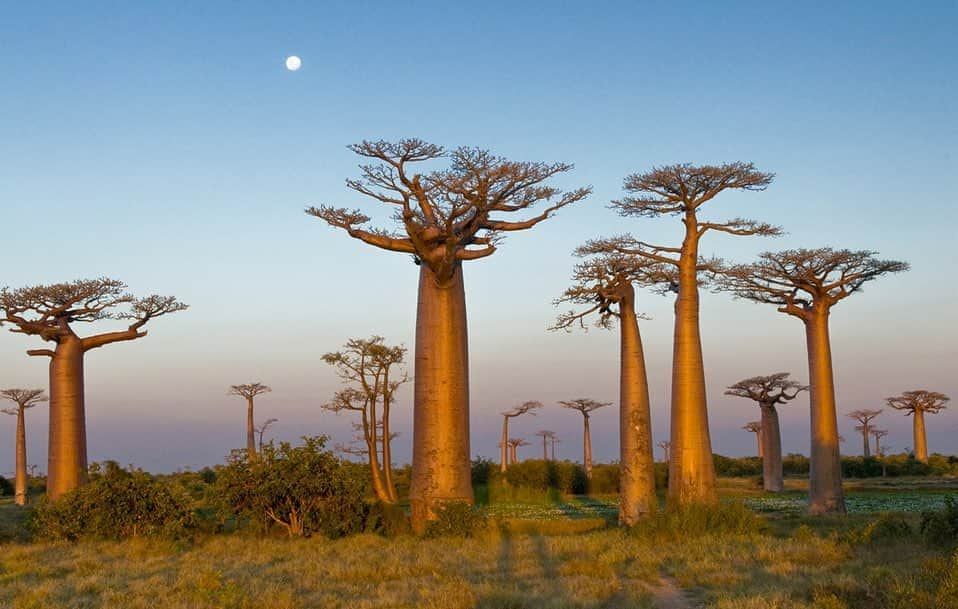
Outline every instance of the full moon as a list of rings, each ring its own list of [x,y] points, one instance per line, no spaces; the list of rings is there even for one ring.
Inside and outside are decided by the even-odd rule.
[[[286,58],[285,64],[288,70],[292,71],[296,71],[300,68],[302,64],[301,59],[297,56],[293,55]]]

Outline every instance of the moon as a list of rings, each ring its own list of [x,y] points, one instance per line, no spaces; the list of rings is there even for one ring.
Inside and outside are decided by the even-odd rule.
[[[302,62],[300,57],[293,55],[286,58],[285,62],[286,68],[290,71],[296,71],[301,68]]]

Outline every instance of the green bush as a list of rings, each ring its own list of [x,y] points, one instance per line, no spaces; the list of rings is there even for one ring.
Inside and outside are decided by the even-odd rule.
[[[54,501],[42,501],[35,511],[32,523],[33,529],[40,537],[71,540],[86,538],[120,539],[134,537],[159,536],[177,538],[187,536],[195,528],[196,522],[189,498],[181,490],[138,469],[123,469],[114,462],[109,461],[102,465],[92,464],[89,482]]]
[[[862,541],[868,543],[890,540],[896,540],[910,537],[913,533],[912,527],[901,513],[886,513],[879,516],[874,520],[868,523],[861,531],[859,536]]]
[[[220,504],[229,514],[261,521],[267,526],[274,524],[282,526],[290,537],[320,533],[332,538],[365,530],[368,507],[365,498],[368,493],[368,473],[365,466],[341,460],[325,449],[326,436],[303,437],[304,444],[296,447],[284,441],[277,447],[272,443],[263,446],[259,454],[249,457],[244,449],[233,451],[227,465],[218,470],[214,487]]]
[[[620,486],[620,469],[618,464],[597,464],[593,466],[592,477],[588,482],[588,492],[591,494],[618,494]]]
[[[490,459],[482,457],[476,457],[471,463],[471,480],[473,486],[487,485],[493,472],[499,468],[499,464],[494,462]]]
[[[482,509],[460,501],[450,501],[444,503],[435,510],[436,518],[428,522],[424,536],[431,538],[440,537],[472,537],[486,528],[487,524],[486,514]]]
[[[790,453],[783,458],[783,474],[791,476],[805,476],[809,474],[810,470],[810,463],[807,456],[800,454]]]
[[[0,496],[14,495],[15,491],[14,486],[9,480],[2,476],[0,476]]]
[[[377,533],[390,537],[411,534],[412,530],[409,519],[401,506],[376,501],[370,504],[365,527],[366,532]]]
[[[699,536],[709,534],[722,534],[742,535],[765,531],[767,527],[766,521],[749,509],[741,502],[723,502],[713,505],[704,505],[672,506],[657,512],[649,518],[643,520],[632,528],[633,533],[642,536],[651,536],[675,539]]]
[[[922,512],[920,530],[927,543],[934,545],[950,545],[958,542],[958,501],[948,496],[945,500],[945,506],[939,511]]]
[[[717,476],[732,477],[744,477],[757,476],[762,474],[762,460],[757,457],[751,457],[733,458],[720,455],[714,453],[713,460]]]

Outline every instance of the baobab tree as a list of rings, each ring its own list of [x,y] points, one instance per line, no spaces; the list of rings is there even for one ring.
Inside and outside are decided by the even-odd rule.
[[[247,384],[231,385],[227,392],[227,395],[242,397],[246,400],[247,406],[247,453],[252,459],[257,453],[257,447],[255,438],[254,407],[254,401],[257,396],[273,391],[270,386],[257,382]]]
[[[936,414],[946,408],[946,404],[950,399],[946,394],[925,390],[904,391],[900,396],[886,398],[886,404],[891,408],[905,412],[906,416],[913,415],[914,452],[916,460],[927,463],[928,457],[924,415],[929,414]]]
[[[520,438],[508,438],[507,444],[509,448],[510,454],[510,460],[512,464],[518,463],[517,449],[524,446],[528,446],[530,443],[524,439]]]
[[[811,435],[809,500],[809,511],[814,514],[829,513],[846,513],[842,488],[837,418],[829,328],[830,313],[835,304],[860,290],[867,283],[889,273],[903,272],[908,269],[907,263],[891,260],[878,260],[874,252],[820,248],[767,252],[760,255],[758,261],[751,264],[733,266],[725,269],[720,280],[721,287],[740,297],[757,302],[777,305],[778,311],[797,318],[804,323],[809,364]]]
[[[27,483],[28,477],[27,472],[26,449],[25,414],[26,409],[34,407],[47,400],[43,389],[26,389],[13,388],[0,390],[0,396],[15,403],[15,408],[1,409],[4,413],[16,416],[17,420],[15,448],[15,505],[27,505]]]
[[[615,253],[607,244],[595,241],[577,249],[576,255],[593,257],[575,266],[573,284],[555,301],[556,305],[570,303],[581,308],[560,315],[552,329],[569,329],[577,325],[585,329],[585,320],[594,315],[597,327],[609,329],[618,324],[620,341],[619,408],[620,461],[620,523],[630,526],[657,509],[648,382],[643,348],[635,305],[635,285],[667,285],[673,274],[670,267],[641,256]]]
[[[661,441],[656,445],[663,450],[663,459],[664,463],[668,464],[670,460],[670,449],[671,443],[666,440]]]
[[[756,434],[757,450],[757,456],[762,459],[763,455],[762,430],[762,425],[761,421],[750,421],[741,427],[744,430]]]
[[[500,413],[503,417],[503,424],[501,440],[499,445],[501,450],[500,457],[500,471],[505,474],[509,460],[509,438],[508,431],[509,419],[528,413],[534,416],[536,414],[534,411],[543,407],[543,403],[536,401],[527,401],[509,410]]]
[[[551,457],[552,461],[556,461],[556,445],[562,442],[557,435],[553,435],[550,439],[551,449]]]
[[[274,423],[278,422],[278,418],[269,418],[260,425],[255,427],[254,429],[258,437],[258,450],[262,451],[264,440],[264,436],[269,427],[271,427]]]
[[[563,407],[578,411],[582,414],[583,418],[584,431],[583,435],[584,465],[587,477],[591,479],[592,473],[592,451],[590,429],[590,419],[593,412],[597,409],[611,405],[611,402],[601,402],[587,398],[580,398],[566,401],[559,401],[559,404]]]
[[[871,456],[869,439],[870,433],[873,428],[871,421],[883,412],[882,410],[873,410],[862,409],[848,412],[846,416],[860,423],[860,425],[855,427],[855,430],[861,432],[863,439],[863,457],[868,458]]]
[[[881,444],[881,439],[885,437],[890,433],[886,430],[871,428],[870,433],[875,441],[875,453],[878,458],[882,458],[884,456],[882,451]]]
[[[341,350],[323,355],[323,360],[334,367],[339,377],[350,386],[340,391],[322,408],[335,412],[350,411],[359,412],[361,417],[360,431],[366,446],[367,461],[370,469],[374,491],[380,500],[387,503],[398,503],[398,496],[393,482],[391,462],[391,412],[397,390],[410,379],[408,374],[399,367],[404,363],[407,350],[404,346],[388,346],[382,336],[373,336],[367,339],[349,339]],[[378,460],[381,447],[382,463]]]
[[[0,324],[10,324],[12,332],[36,336],[55,345],[53,349],[35,349],[27,351],[28,355],[50,357],[48,466],[47,471],[47,496],[53,500],[85,483],[87,474],[87,452],[84,392],[84,356],[89,351],[115,342],[136,340],[148,334],[143,328],[149,321],[167,314],[184,310],[188,307],[171,296],[151,295],[139,299],[126,292],[127,285],[114,279],[98,278],[0,291],[0,309],[3,313]],[[100,322],[107,320],[130,320],[127,329],[82,337],[76,333],[75,324]]]
[[[514,162],[479,149],[460,147],[448,153],[442,148],[414,138],[393,143],[365,141],[349,149],[372,162],[361,166],[361,178],[346,181],[349,189],[395,208],[399,232],[364,227],[371,218],[360,211],[328,206],[310,207],[305,211],[371,246],[411,255],[420,270],[415,353],[413,466],[410,494],[412,525],[417,532],[423,531],[427,520],[433,517],[435,504],[450,501],[473,501],[470,470],[468,357],[466,315],[462,263],[493,255],[503,233],[531,229],[561,208],[585,198],[592,189],[583,187],[566,193],[546,184],[551,178],[573,168],[567,163]],[[449,168],[418,173],[415,166],[449,156]],[[541,213],[515,221],[504,220],[501,214],[520,213],[544,202]]]
[[[543,460],[545,461],[549,460],[548,451],[548,444],[549,440],[555,437],[555,432],[550,430],[539,430],[534,434],[542,438],[543,452]]]
[[[671,452],[668,497],[672,504],[713,503],[718,500],[715,483],[715,474],[708,423],[706,388],[699,323],[699,285],[701,272],[714,270],[715,261],[699,259],[700,239],[709,231],[741,236],[775,236],[782,230],[770,224],[739,218],[721,222],[704,221],[697,215],[704,205],[726,190],[759,191],[766,189],[773,179],[773,174],[760,172],[750,163],[735,162],[716,166],[696,166],[684,164],[654,168],[647,173],[629,175],[623,184],[628,196],[611,203],[622,216],[643,217],[680,216],[684,227],[684,238],[681,246],[673,247],[645,243],[627,235],[597,242],[591,245],[626,254],[633,254],[672,267],[676,277],[670,288],[676,293],[671,402]]]
[[[763,486],[766,491],[779,492],[784,491],[781,439],[780,427],[777,406],[795,399],[800,392],[808,390],[808,387],[788,378],[790,373],[779,372],[771,375],[754,377],[742,380],[728,387],[725,394],[750,399],[758,403],[761,412],[759,448],[759,456],[763,458]]]

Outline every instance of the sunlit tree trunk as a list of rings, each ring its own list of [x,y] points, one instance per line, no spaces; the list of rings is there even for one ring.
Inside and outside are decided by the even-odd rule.
[[[805,323],[809,364],[811,431],[809,498],[809,511],[814,514],[846,512],[842,485],[834,383],[828,323],[829,311],[816,308],[808,311]]]
[[[257,454],[256,448],[255,437],[254,410],[254,400],[252,396],[247,397],[248,412],[247,413],[247,449],[248,453],[251,457]]]
[[[674,504],[713,503],[717,501],[714,466],[709,432],[704,368],[699,325],[699,297],[697,275],[697,236],[694,215],[690,212],[685,219],[686,233],[679,262],[679,285],[675,308],[675,322],[672,375],[671,420],[671,445],[668,498]]]
[[[760,454],[763,460],[763,482],[764,490],[774,492],[782,492],[784,488],[780,425],[778,413],[774,406],[761,405],[761,429],[760,436],[762,448]]]
[[[503,416],[503,423],[501,443],[501,462],[500,471],[505,474],[509,462],[508,429],[509,416]]]
[[[461,267],[455,269],[452,279],[440,284],[426,263],[420,265],[420,275],[415,348],[413,473],[410,492],[411,518],[414,531],[422,533],[437,504],[450,501],[473,502],[470,470],[468,361],[466,312],[462,271]]]
[[[869,434],[870,429],[868,425],[863,425],[862,435],[863,437],[863,457],[868,458],[871,456]]]
[[[15,485],[15,501],[16,505],[26,505],[27,501],[27,474],[26,451],[25,426],[25,408],[19,407],[17,411],[16,444]]]
[[[586,471],[586,475],[589,480],[592,476],[592,453],[590,427],[589,417],[587,415],[584,419],[584,437],[583,441],[584,457],[584,466]]]
[[[85,424],[84,385],[83,362],[84,352],[80,339],[74,336],[59,339],[50,363],[49,440],[47,486],[47,494],[50,499],[55,499],[85,483],[87,474],[87,454]]]
[[[913,424],[914,446],[914,451],[915,459],[926,464],[928,460],[926,437],[926,433],[924,416],[924,412],[919,409],[915,409],[913,414],[914,418]]]
[[[655,493],[654,460],[652,444],[649,390],[642,343],[634,306],[634,289],[628,284],[625,297],[619,302],[620,320],[620,464],[621,471],[619,523],[628,526],[636,524],[639,520],[655,511],[657,504]]]

